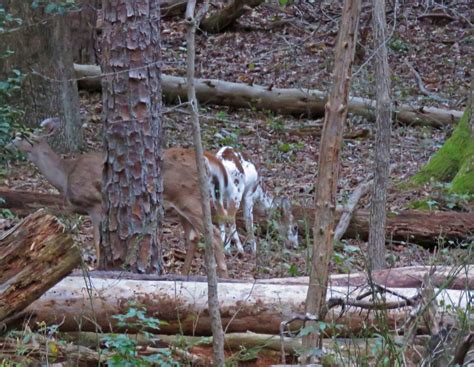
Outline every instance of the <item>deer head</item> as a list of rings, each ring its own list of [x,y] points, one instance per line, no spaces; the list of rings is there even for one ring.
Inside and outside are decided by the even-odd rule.
[[[274,204],[273,204],[276,210],[277,215],[278,229],[279,234],[284,240],[286,248],[287,247],[295,249],[298,248],[298,227],[293,215],[292,210],[292,206],[290,200],[286,197],[282,197],[275,199]]]
[[[31,160],[30,153],[42,146],[47,145],[47,138],[51,136],[56,133],[59,128],[60,123],[60,119],[56,117],[51,118],[44,119],[40,124],[40,128],[35,130],[31,133],[25,133],[17,134],[15,138],[10,144],[19,150],[28,154]]]

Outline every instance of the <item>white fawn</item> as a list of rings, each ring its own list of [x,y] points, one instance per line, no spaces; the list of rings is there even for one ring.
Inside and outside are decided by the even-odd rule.
[[[104,160],[104,153],[92,153],[84,154],[72,159],[64,159],[54,152],[47,142],[47,137],[55,133],[59,126],[59,118],[49,118],[40,123],[43,131],[40,135],[35,133],[27,137],[17,137],[12,143],[18,149],[26,153],[29,159],[53,186],[57,188],[71,206],[75,213],[90,215],[93,226],[97,260],[98,265],[100,260],[100,225],[103,214],[102,201],[102,175]],[[183,267],[183,273],[189,273],[192,260],[196,251],[196,247],[200,234],[204,233],[203,226],[203,218],[195,154],[194,150],[181,148],[171,148],[164,151],[163,177],[164,183],[163,200],[176,210],[185,230],[187,249],[185,260]],[[221,195],[225,184],[222,164],[210,153],[206,153],[205,160],[211,184],[211,202],[218,217],[226,217],[226,210],[221,206],[222,200]],[[227,277],[227,268],[220,234],[218,229],[214,227],[213,241],[218,273],[221,277]]]
[[[284,240],[286,246],[290,246],[294,248],[298,248],[298,235],[297,228],[292,214],[292,210],[290,202],[287,198],[272,198],[268,193],[263,190],[256,167],[244,153],[237,152],[234,148],[226,146],[220,149],[216,155],[223,164],[229,177],[224,193],[224,206],[227,211],[228,219],[228,223],[221,222],[220,225],[222,239],[225,244],[225,248],[226,252],[230,252],[231,246],[231,241],[235,242],[238,252],[242,254],[244,250],[237,231],[235,218],[236,214],[242,202],[243,215],[247,234],[247,242],[250,246],[253,254],[256,254],[256,242],[253,225],[253,215],[254,207],[261,210],[269,220],[275,214],[279,234]]]

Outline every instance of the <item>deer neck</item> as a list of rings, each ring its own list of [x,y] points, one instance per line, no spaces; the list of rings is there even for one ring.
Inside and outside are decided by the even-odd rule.
[[[46,144],[41,144],[28,154],[28,158],[35,164],[40,172],[45,176],[47,180],[63,194],[66,192],[67,178],[66,166],[63,159],[57,154]]]

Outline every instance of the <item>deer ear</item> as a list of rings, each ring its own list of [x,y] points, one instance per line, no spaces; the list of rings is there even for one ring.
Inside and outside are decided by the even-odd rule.
[[[41,127],[44,132],[49,135],[52,134],[58,130],[60,126],[60,118],[56,117],[51,117],[53,118],[48,118],[42,121],[40,124]]]

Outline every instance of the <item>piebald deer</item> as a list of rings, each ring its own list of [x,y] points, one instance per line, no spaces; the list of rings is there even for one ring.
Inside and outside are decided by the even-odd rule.
[[[225,250],[229,253],[232,240],[234,241],[239,253],[243,253],[244,249],[237,232],[235,219],[237,212],[242,202],[243,210],[243,214],[247,235],[247,242],[250,246],[253,254],[256,254],[256,243],[253,226],[253,215],[254,207],[263,211],[264,215],[269,218],[276,214],[278,230],[280,235],[284,240],[286,246],[290,246],[294,248],[298,248],[298,236],[297,227],[294,220],[290,201],[286,198],[273,198],[268,193],[263,190],[257,170],[255,166],[245,154],[237,152],[234,148],[226,146],[221,148],[216,155],[223,164],[229,177],[224,193],[224,205],[229,219],[229,223],[220,222],[221,237],[225,244]]]
[[[100,260],[100,225],[103,214],[101,189],[104,158],[103,153],[87,153],[73,159],[63,159],[53,151],[47,142],[47,137],[55,133],[59,125],[59,118],[48,118],[41,123],[43,134],[34,133],[29,137],[17,137],[12,143],[18,149],[26,153],[30,161],[36,165],[39,170],[53,186],[57,188],[70,204],[75,213],[90,215],[93,226],[97,260],[98,265]],[[192,260],[194,256],[199,235],[203,233],[203,218],[195,154],[194,149],[172,148],[164,151],[163,177],[164,185],[163,200],[175,209],[179,216],[185,232],[188,247],[182,273],[189,273]],[[211,201],[218,216],[226,217],[226,212],[222,205],[222,188],[225,184],[222,164],[211,153],[206,153],[205,159],[211,183]],[[217,269],[220,276],[227,277],[227,270],[219,230],[214,227],[213,243],[217,264]]]

